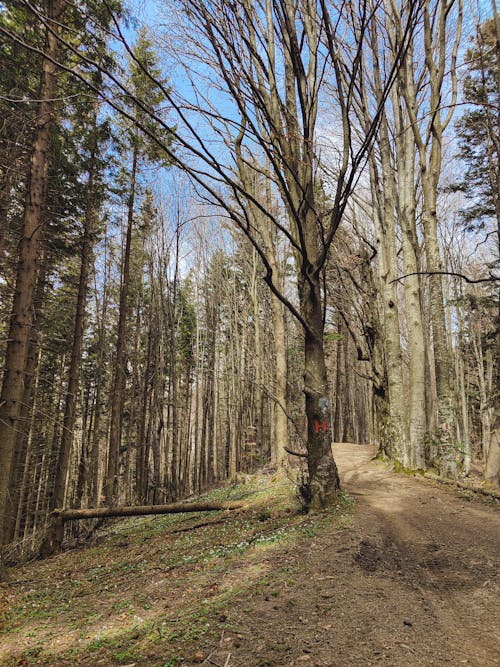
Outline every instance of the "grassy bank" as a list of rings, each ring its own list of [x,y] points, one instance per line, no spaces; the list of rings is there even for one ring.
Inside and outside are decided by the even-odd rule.
[[[48,560],[29,564],[11,572],[12,582],[0,589],[0,665],[143,665],[162,667],[203,662],[209,654],[210,646],[229,637],[234,641],[246,630],[238,625],[238,611],[252,596],[269,590],[270,595],[278,596],[280,589],[293,584],[296,565],[287,563],[287,554],[295,551],[328,526],[344,527],[349,525],[351,501],[344,496],[330,512],[312,515],[301,514],[293,483],[284,476],[255,475],[242,478],[240,483],[215,490],[203,496],[203,500],[246,500],[245,510],[134,518],[110,522],[95,535],[93,542],[86,547],[67,551]]]

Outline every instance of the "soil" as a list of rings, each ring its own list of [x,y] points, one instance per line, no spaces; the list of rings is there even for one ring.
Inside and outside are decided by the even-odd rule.
[[[201,664],[217,667],[263,667],[276,665],[430,667],[468,665],[491,667],[500,664],[498,576],[500,549],[500,517],[496,503],[422,479],[392,472],[387,465],[374,460],[372,447],[340,444],[333,447],[344,487],[355,501],[355,505],[334,515],[296,515],[281,502],[278,490],[267,508],[230,514],[227,519],[204,517],[193,520],[160,517],[129,523],[113,523],[97,537],[93,545],[17,569],[17,579],[0,589],[0,609],[8,600],[7,623],[0,639],[0,663],[8,665],[119,665],[123,667],[168,667]],[[112,639],[104,639],[105,628]]]
[[[332,667],[407,666],[474,665],[480,667],[500,666],[500,607],[498,593],[498,570],[500,551],[500,516],[494,508],[464,494],[460,497],[425,481],[389,471],[387,466],[371,460],[374,452],[367,446],[336,445],[334,451],[344,486],[357,501],[353,521],[348,529],[325,532],[309,543],[302,553],[281,555],[280,561],[289,567],[300,566],[294,585],[281,589],[277,598],[266,592],[238,611],[241,627],[246,629],[236,640],[222,641],[209,658],[214,663],[237,666],[294,665],[328,665]],[[273,568],[280,567],[280,562],[274,561]]]

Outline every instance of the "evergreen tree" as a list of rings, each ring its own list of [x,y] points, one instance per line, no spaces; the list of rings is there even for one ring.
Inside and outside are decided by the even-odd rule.
[[[460,151],[459,155],[466,166],[463,178],[457,186],[472,203],[461,212],[465,222],[472,229],[484,228],[489,220],[495,220],[500,249],[500,95],[498,51],[497,36],[494,18],[480,25],[473,47],[467,51],[468,74],[464,82],[464,101],[472,106],[462,117],[457,125]]]

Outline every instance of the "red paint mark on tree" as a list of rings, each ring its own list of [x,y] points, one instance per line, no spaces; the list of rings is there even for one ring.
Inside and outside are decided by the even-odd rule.
[[[327,431],[327,422],[325,421],[321,424],[317,421],[315,421],[315,432],[318,433],[319,433],[321,427],[322,428],[324,433],[325,432]]]

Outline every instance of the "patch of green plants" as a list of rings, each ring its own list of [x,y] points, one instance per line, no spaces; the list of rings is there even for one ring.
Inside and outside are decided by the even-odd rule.
[[[393,468],[394,472],[414,476],[415,472],[414,470],[408,467],[404,466],[404,464],[398,460],[393,461]]]
[[[166,662],[161,663],[156,667],[175,667],[183,662],[183,657],[181,656],[173,656]]]
[[[293,489],[293,482],[279,475],[272,476],[246,476],[235,485],[205,493],[204,499],[214,501],[245,499],[248,503],[248,510],[227,515],[227,521],[173,534],[174,530],[217,519],[217,513],[207,512],[188,515],[132,518],[113,523],[97,535],[102,543],[88,547],[85,564],[76,579],[71,568],[53,584],[41,586],[27,593],[21,603],[10,610],[4,623],[17,622],[20,629],[32,619],[54,621],[54,627],[67,632],[95,626],[110,610],[114,613],[125,612],[120,621],[127,626],[110,633],[87,639],[86,632],[80,631],[78,643],[64,653],[65,660],[75,660],[82,655],[92,656],[92,661],[107,664],[138,660],[138,655],[148,655],[149,664],[159,667],[180,665],[184,649],[213,643],[222,630],[237,633],[240,626],[227,610],[238,608],[237,597],[243,605],[254,595],[261,594],[277,597],[282,587],[295,585],[296,564],[286,564],[274,571],[261,567],[263,552],[272,553],[287,546],[293,548],[302,541],[311,539],[327,527],[347,528],[351,519],[354,500],[343,492],[334,507],[321,512],[301,514]],[[179,590],[193,589],[193,595],[166,615],[163,604],[155,611],[155,595],[146,591],[140,582],[157,576],[158,570],[172,596]],[[234,586],[215,595],[211,590],[201,602],[197,591],[232,574],[233,563],[250,568],[251,575]],[[29,650],[43,652],[43,664],[57,664],[59,656],[49,663],[37,629],[34,633],[35,646]],[[148,620],[136,624],[132,617],[134,609],[148,609]],[[179,575],[166,574],[179,567]],[[145,542],[149,545],[142,550],[136,546]],[[125,599],[122,583],[127,579]]]
[[[119,651],[114,653],[114,658],[116,661],[120,661],[131,660],[137,659],[137,655],[134,649],[129,649],[125,651]]]

